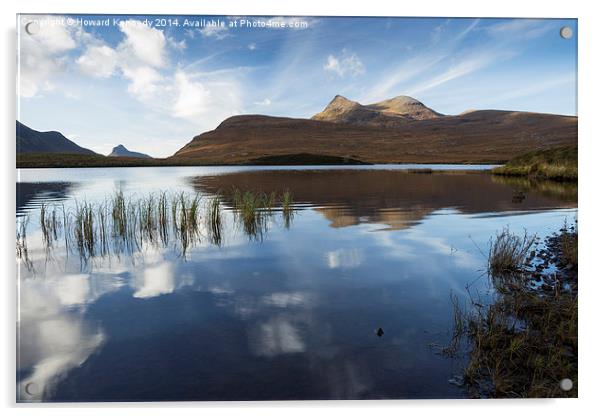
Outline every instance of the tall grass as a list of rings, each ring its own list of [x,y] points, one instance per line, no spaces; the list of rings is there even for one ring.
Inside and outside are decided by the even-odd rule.
[[[222,246],[224,223],[220,193],[203,201],[200,194],[160,192],[137,198],[127,197],[119,189],[109,199],[99,203],[92,203],[76,201],[73,208],[67,210],[63,204],[61,213],[52,205],[45,204],[40,207],[40,225],[44,247],[50,249],[63,232],[66,254],[74,250],[84,260],[94,256],[109,256],[113,254],[132,253],[148,245],[165,247],[173,241],[178,250],[185,256],[190,247],[206,237],[211,245]],[[279,196],[276,192],[266,193],[257,193],[235,189],[232,193],[235,220],[242,224],[242,229],[250,239],[262,240],[276,207],[280,201],[286,228],[290,225],[293,211],[292,194],[288,191]],[[17,256],[22,259],[27,253],[25,226],[17,234]]]
[[[560,240],[561,260],[563,264],[568,265],[577,266],[578,262],[578,237],[577,224],[569,226],[565,220],[565,225],[561,231]]]
[[[493,276],[519,273],[524,271],[528,263],[529,256],[535,243],[536,237],[527,235],[526,231],[522,236],[511,233],[509,229],[505,228],[502,232],[497,234],[490,245],[488,260],[488,271]]]
[[[40,227],[45,242],[47,246],[52,246],[53,241],[57,240],[60,224],[58,220],[57,211],[55,207],[50,207],[46,204],[42,204],[40,207]]]
[[[293,219],[294,212],[293,207],[293,194],[288,189],[282,194],[282,211],[284,222],[285,228],[290,228],[291,223]]]
[[[207,228],[210,242],[214,245],[218,246],[222,246],[222,220],[221,211],[220,196],[214,196],[207,205],[206,210],[207,210],[206,214]]]
[[[294,208],[293,203],[293,196],[291,192],[287,190],[280,195],[273,191],[268,194],[263,192],[243,191],[237,189],[233,189],[231,195],[232,204],[234,208],[236,217],[245,232],[249,238],[257,240],[262,240],[265,233],[268,229],[270,220],[279,200],[285,227],[289,228],[292,220]]]
[[[16,254],[17,258],[25,264],[28,269],[32,269],[33,265],[32,261],[29,257],[29,253],[27,245],[27,227],[29,220],[29,216],[25,216],[20,218],[17,222],[16,233]]]
[[[169,213],[167,193],[165,192],[161,192],[158,198],[157,203],[157,215],[158,229],[161,242],[165,246],[169,240]]]
[[[476,397],[577,397],[577,316],[578,308],[576,258],[574,264],[565,257],[566,244],[572,245],[576,240],[576,226],[570,227],[565,226],[559,234],[555,234],[545,240],[545,246],[534,255],[526,255],[533,244],[533,237],[511,235],[507,229],[497,235],[492,245],[492,254],[500,264],[489,267],[500,274],[491,275],[495,290],[487,302],[471,297],[471,305],[467,308],[460,305],[456,297],[452,296],[454,330],[448,351],[455,353],[460,343],[459,339],[466,339],[467,364],[464,369],[462,379],[470,395]],[[555,266],[554,271],[537,273],[532,270],[533,263],[543,256]],[[560,381],[566,378],[571,379],[575,385],[571,391],[561,390]],[[566,267],[568,262],[574,267]]]

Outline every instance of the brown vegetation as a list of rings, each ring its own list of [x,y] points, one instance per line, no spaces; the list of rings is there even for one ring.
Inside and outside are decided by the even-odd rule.
[[[237,116],[227,119],[216,129],[197,136],[172,157],[180,161],[189,160],[207,164],[243,164],[268,156],[299,154],[309,154],[347,158],[369,163],[502,163],[516,156],[530,151],[558,146],[577,145],[577,118],[573,117],[534,113],[499,111],[477,111],[457,116],[447,116],[424,120],[407,121],[400,128],[386,128],[354,125],[314,120],[273,117],[257,115]]]

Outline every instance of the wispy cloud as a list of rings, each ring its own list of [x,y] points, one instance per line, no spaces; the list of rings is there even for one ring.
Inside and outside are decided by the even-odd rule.
[[[492,104],[506,101],[515,100],[520,98],[531,97],[539,95],[542,93],[564,85],[575,85],[577,79],[575,74],[567,74],[560,77],[553,77],[537,81],[521,88],[516,88],[503,93],[497,94],[489,100]]]
[[[363,64],[359,57],[355,53],[351,53],[344,48],[343,51],[338,55],[329,55],[323,67],[325,71],[337,74],[338,76],[343,77],[347,75],[356,76],[365,73],[365,69]]]
[[[529,40],[537,38],[543,35],[555,27],[554,23],[549,21],[538,19],[514,19],[505,21],[489,26],[487,29],[488,34],[502,40],[517,39]]]
[[[212,26],[207,26],[199,30],[202,36],[206,38],[214,38],[218,40],[222,40],[230,36],[229,30],[226,25],[210,25]]]
[[[466,76],[476,71],[485,67],[490,64],[496,59],[496,54],[486,52],[475,56],[472,56],[453,65],[441,73],[417,85],[407,89],[407,94],[412,95],[419,94],[461,77]]]
[[[368,104],[402,94],[414,95],[440,111],[451,113],[491,105],[535,111],[550,110],[567,113],[574,111],[570,83],[575,76],[573,65],[577,47],[566,41],[567,48],[547,48],[551,32],[572,22],[531,19],[372,19],[285,17],[247,17],[267,27],[242,30],[225,26],[200,29],[161,29],[130,23],[101,30],[56,26],[35,36],[20,36],[19,63],[19,92],[21,97],[36,97],[21,101],[21,115],[35,128],[55,129],[79,135],[78,142],[97,149],[113,139],[115,130],[128,132],[122,141],[136,150],[162,156],[179,148],[192,136],[214,127],[226,117],[248,111],[295,117],[306,117],[315,114],[337,93]],[[72,116],[61,119],[57,107]],[[225,23],[242,18],[227,17]],[[81,104],[93,95],[86,106]]]

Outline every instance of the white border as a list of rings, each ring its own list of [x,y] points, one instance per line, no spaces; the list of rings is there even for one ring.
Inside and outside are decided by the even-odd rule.
[[[602,137],[600,126],[602,113],[600,79],[602,72],[600,61],[602,15],[597,14],[594,1],[564,1],[528,2],[524,0],[501,0],[496,3],[470,0],[399,2],[372,0],[359,3],[351,1],[299,0],[287,2],[280,0],[231,1],[167,0],[162,1],[106,0],[68,1],[21,0],[10,4],[2,3],[2,80],[5,96],[1,103],[4,138],[2,174],[3,185],[1,253],[5,272],[2,278],[2,348],[3,371],[0,379],[1,405],[7,408],[7,414],[27,414],[41,411],[49,415],[79,415],[84,411],[92,415],[104,415],[110,407],[111,414],[131,414],[136,408],[143,408],[145,416],[160,415],[175,411],[190,414],[202,412],[233,414],[243,411],[264,415],[344,412],[349,415],[362,415],[372,410],[381,414],[420,413],[443,415],[455,414],[504,415],[526,411],[557,415],[576,414],[600,409],[600,340],[600,297],[599,248],[601,199],[600,162]],[[579,198],[580,261],[579,360],[579,399],[572,400],[406,401],[288,402],[116,404],[90,405],[15,405],[15,306],[16,298],[14,250],[15,164],[14,122],[15,118],[15,21],[17,13],[113,13],[150,14],[295,15],[494,17],[566,17],[579,19],[579,129],[580,167]]]

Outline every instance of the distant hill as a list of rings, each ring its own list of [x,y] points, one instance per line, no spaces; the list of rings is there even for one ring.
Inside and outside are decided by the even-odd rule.
[[[457,116],[442,115],[410,97],[403,96],[365,106],[337,95],[322,112],[309,119],[301,119],[255,115],[234,116],[223,121],[216,129],[198,135],[172,156],[171,160],[189,160],[201,164],[253,164],[270,159],[291,160],[297,155],[304,155],[304,160],[314,160],[323,157],[336,157],[360,163],[502,163],[523,153],[560,146],[577,145],[577,117],[525,112],[490,110],[473,111]]]
[[[41,132],[32,129],[16,120],[16,149],[17,153],[65,153],[91,155],[97,154],[89,149],[81,147],[72,141],[68,139],[62,134],[56,131]]]
[[[107,156],[110,157],[125,157],[146,158],[152,158],[149,155],[137,152],[131,151],[126,148],[122,145],[118,145],[112,149],[112,152]]]
[[[343,123],[361,126],[386,127],[401,127],[409,121],[434,119],[443,116],[443,115],[427,107],[419,101],[411,97],[405,96],[400,96],[373,104],[368,105],[364,105],[341,96],[337,95],[326,107],[323,111],[313,116],[312,120],[326,121],[338,123]]]

